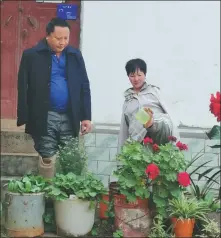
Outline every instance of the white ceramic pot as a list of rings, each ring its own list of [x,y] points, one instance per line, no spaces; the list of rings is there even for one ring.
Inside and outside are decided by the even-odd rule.
[[[84,201],[80,199],[76,198],[66,199],[68,200],[59,201],[55,201],[55,216],[58,235],[73,236],[73,237],[82,236],[87,234],[91,231],[94,224],[95,216],[95,207],[91,208],[90,206],[90,202],[88,201]]]

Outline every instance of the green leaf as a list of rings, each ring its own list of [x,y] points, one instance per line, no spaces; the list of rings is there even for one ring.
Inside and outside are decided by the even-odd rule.
[[[153,197],[154,202],[155,202],[157,207],[164,207],[166,204],[166,200],[165,199],[155,195]]]
[[[31,182],[28,180],[26,180],[25,185],[25,192],[27,192],[27,193],[31,191],[31,186],[32,188]]]
[[[179,187],[175,187],[172,189],[170,188],[169,192],[170,192],[172,196],[178,198],[180,196],[181,192],[180,188]]]
[[[213,202],[214,198],[213,194],[210,192],[208,192],[205,196],[204,200],[210,204]]]
[[[158,191],[158,195],[162,198],[166,198],[167,197],[169,193],[167,189],[161,186],[159,186]]]
[[[198,179],[198,181],[203,177],[215,169],[217,169],[217,166],[215,167],[210,168],[203,172],[204,173],[199,174]]]
[[[17,183],[19,190],[20,188],[20,192],[24,192],[25,191],[24,184],[20,181],[16,181],[16,185]]]
[[[221,148],[221,145],[214,145],[212,146],[208,146],[211,148]]]
[[[59,188],[53,187],[52,192],[51,190],[51,194],[54,196],[57,196],[61,194],[61,190]]]
[[[190,176],[194,174],[195,172],[196,174],[196,170],[197,171],[207,164],[211,162],[213,160],[210,160],[206,162],[202,164],[201,164],[195,169],[193,171],[189,173]]]
[[[22,182],[26,183],[24,182],[30,182],[30,181],[29,177],[25,177],[27,176],[23,177]]]
[[[220,126],[216,125],[214,126],[213,126],[211,130],[207,133],[205,134],[207,135],[209,139],[220,139]]]
[[[98,194],[95,192],[89,192],[89,195],[92,197],[94,197]]]
[[[98,235],[97,228],[93,228],[91,232],[92,237],[93,236],[97,236]]]

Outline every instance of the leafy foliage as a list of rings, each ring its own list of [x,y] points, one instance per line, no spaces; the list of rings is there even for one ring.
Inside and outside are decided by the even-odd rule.
[[[168,198],[171,199],[180,195],[182,190],[177,180],[177,174],[182,171],[185,171],[186,167],[186,163],[182,151],[171,142],[167,143],[168,144],[158,146],[158,152],[154,152],[151,147],[147,145],[146,147],[136,141],[128,140],[123,147],[120,154],[118,154],[117,159],[121,164],[117,171],[113,172],[118,179],[118,182],[120,193],[126,196],[129,201],[131,202],[135,201],[137,197],[144,199],[150,197],[150,185],[153,189],[152,195],[153,201],[156,207],[157,212],[166,218],[166,208],[168,205]],[[160,173],[154,180],[149,179],[145,173],[145,170],[148,165],[153,163],[159,167]]]
[[[210,131],[205,134],[207,135],[209,139],[215,139],[220,140],[220,126],[216,125],[214,125]]]
[[[211,211],[208,207],[206,203],[204,201],[200,201],[195,198],[188,199],[187,197],[183,196],[182,196],[178,199],[173,199],[169,201],[169,207],[170,217],[174,217],[182,220],[183,219],[189,219],[193,218],[201,220],[205,220],[206,218],[206,214]]]
[[[150,161],[147,155],[143,146],[139,142],[133,141],[128,141],[123,147],[121,153],[117,156],[117,160],[119,160],[121,164],[118,169],[114,174],[118,179],[118,183],[119,189],[121,194],[125,195],[130,202],[135,201],[137,197],[143,198],[149,198],[150,194],[147,188],[147,179],[145,173],[145,169],[147,165]]]
[[[79,139],[77,138],[72,138],[72,139],[66,142],[64,146],[59,146],[59,149],[57,155],[57,170],[59,173],[66,174],[70,172],[75,173],[73,174],[79,175],[83,174],[86,170],[87,164],[87,158],[86,154],[84,150],[81,150],[79,143]]]
[[[190,175],[191,183],[190,189],[191,193],[192,196],[196,197],[196,199],[205,201],[211,209],[212,208],[214,207],[218,199],[219,198],[215,199],[214,194],[212,190],[214,184],[219,184],[221,170],[219,166],[215,166],[208,169],[200,173],[199,171],[206,165],[211,162],[213,160],[209,160],[205,162],[198,164],[192,171],[191,168],[192,164],[194,166],[203,155],[202,151],[200,151],[200,152],[196,154],[194,158],[187,164],[186,171],[188,171]],[[194,174],[199,176],[195,182],[192,178]],[[206,180],[202,186],[199,186],[198,183],[202,181],[202,179]],[[210,173],[213,172],[213,174]]]
[[[167,232],[166,229],[166,225],[164,225],[163,221],[163,217],[159,215],[158,215],[153,219],[153,223],[149,234],[148,235],[149,238],[170,238],[175,237],[174,235]]]
[[[56,174],[55,178],[52,179],[52,184],[46,188],[47,194],[47,196],[51,197],[57,200],[63,200],[68,199],[70,195],[74,195],[78,198],[80,199],[93,201],[97,199],[101,200],[102,194],[108,193],[104,187],[103,183],[92,174],[90,173],[86,173],[83,175],[76,175],[73,173],[69,173],[65,175],[61,174]]]
[[[156,211],[164,217],[167,216],[166,212],[166,208],[168,205],[168,199],[176,198],[180,196],[182,189],[179,185],[177,178],[178,173],[185,170],[186,166],[186,162],[184,158],[184,154],[175,146],[173,142],[166,143],[168,144],[158,146],[160,151],[154,154],[148,145],[146,148],[147,153],[147,157],[150,159],[151,163],[155,163],[159,167],[160,173],[156,179],[152,181],[153,189],[153,201],[156,206]]]
[[[205,222],[204,220],[203,228],[202,230],[203,234],[199,236],[201,237],[214,238],[219,238],[221,234],[220,232],[220,228],[218,223],[213,220],[209,219],[208,218]]]
[[[122,238],[123,236],[123,231],[121,230],[117,230],[113,233],[113,237],[116,238]]]
[[[22,193],[20,194],[27,193],[36,193],[43,192],[47,185],[47,182],[43,177],[39,176],[30,175],[26,175],[21,178],[22,179],[16,180],[11,180],[8,185],[8,191],[16,193]]]

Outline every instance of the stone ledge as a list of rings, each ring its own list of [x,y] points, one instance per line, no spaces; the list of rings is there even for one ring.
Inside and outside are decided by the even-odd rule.
[[[28,173],[37,174],[38,170],[38,158],[39,158],[38,154],[34,153],[29,154],[25,153],[1,153],[1,175],[4,176],[22,176]]]

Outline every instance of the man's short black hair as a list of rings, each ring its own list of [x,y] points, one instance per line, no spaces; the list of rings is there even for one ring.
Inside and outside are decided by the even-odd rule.
[[[128,77],[131,73],[135,73],[138,69],[146,75],[147,70],[147,66],[145,61],[141,59],[137,58],[138,59],[132,59],[127,62],[125,67],[127,74]]]
[[[64,27],[68,27],[70,31],[70,26],[67,21],[66,21],[63,19],[56,17],[58,18],[52,18],[50,22],[48,23],[46,27],[46,31],[47,35],[50,35],[53,31],[54,33],[55,26]]]

